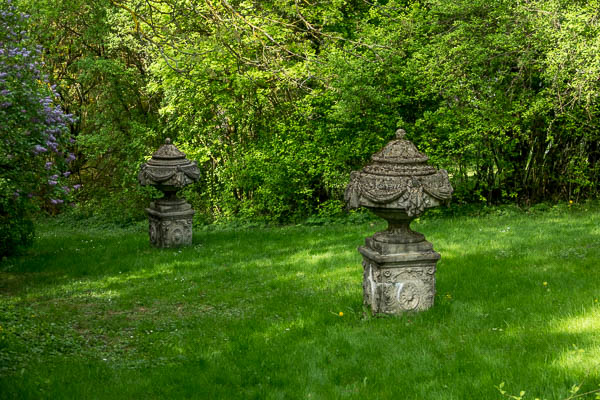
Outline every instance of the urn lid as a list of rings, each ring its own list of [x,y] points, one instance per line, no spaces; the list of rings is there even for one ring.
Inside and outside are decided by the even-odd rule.
[[[434,167],[426,165],[429,157],[420,152],[413,143],[405,138],[406,132],[402,129],[396,130],[396,138],[388,143],[383,149],[371,156],[373,162],[365,167],[362,172],[370,174],[388,176],[419,176],[435,174],[436,170]]]
[[[165,165],[170,166],[181,164],[187,164],[191,162],[186,159],[185,153],[181,152],[176,146],[172,144],[170,138],[166,138],[165,143],[154,153],[153,153],[152,157],[148,162],[149,165],[157,166],[161,166]]]
[[[429,157],[419,152],[415,145],[411,142],[405,139],[406,132],[402,129],[398,129],[396,132],[396,140],[393,140],[389,143],[380,151],[376,153],[372,156],[372,161],[391,164],[397,163],[400,164],[421,164],[428,161]]]

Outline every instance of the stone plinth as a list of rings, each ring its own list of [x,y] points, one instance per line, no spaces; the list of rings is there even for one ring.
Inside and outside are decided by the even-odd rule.
[[[149,208],[145,208],[149,219],[149,232],[150,242],[154,247],[165,248],[183,246],[192,244],[192,223],[194,212],[190,204],[183,200],[179,199],[175,200],[159,200],[151,203]]]
[[[366,207],[388,222],[388,228],[365,239],[365,245],[358,248],[363,258],[363,302],[375,313],[399,314],[409,311],[423,311],[433,306],[435,294],[435,278],[436,264],[440,257],[423,235],[410,229],[410,222],[429,208],[438,206],[450,200],[453,191],[446,172],[427,165],[428,157],[418,151],[412,143],[404,138],[405,132],[399,129],[396,140],[392,141],[372,157],[373,162],[360,171],[352,172],[350,182],[346,190],[345,199],[350,208]]]
[[[382,313],[397,314],[407,311],[419,311],[427,309],[433,306],[435,293],[435,278],[436,264],[441,256],[433,250],[431,243],[423,239],[417,242],[404,242],[390,243],[377,240],[378,233],[373,236],[366,238],[366,244],[357,250],[363,255],[363,301],[366,306],[370,307],[373,313]]]

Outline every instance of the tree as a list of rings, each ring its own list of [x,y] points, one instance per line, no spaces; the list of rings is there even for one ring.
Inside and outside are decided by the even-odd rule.
[[[18,0],[31,11],[34,36],[46,49],[44,56],[64,108],[79,118],[71,133],[78,138],[78,160],[72,171],[87,189],[77,200],[95,210],[101,203],[106,210],[117,209],[119,215],[141,215],[140,200],[150,195],[139,188],[134,177],[141,161],[169,137],[203,168],[200,183],[185,190],[189,200],[205,219],[238,217],[285,221],[303,218],[313,213],[336,213],[342,209],[342,193],[350,171],[361,167],[401,126],[437,166],[449,169],[458,202],[530,202],[597,196],[600,187],[599,84],[600,27],[597,1],[535,0],[524,1],[360,0],[209,0],[205,1],[177,0]]]
[[[77,202],[85,212],[102,213],[112,218],[123,220],[142,216],[144,210],[138,205],[148,200],[148,190],[141,188],[135,179],[142,160],[163,142],[157,121],[161,92],[150,93],[147,89],[150,78],[148,71],[151,60],[149,50],[131,28],[129,13],[103,0],[66,0],[58,2],[51,0],[19,0],[20,4],[31,13],[32,37],[44,46],[45,66],[59,95],[60,104],[78,120],[71,127],[71,135],[77,139],[76,153],[78,158],[72,167],[73,177],[85,187],[77,194]]]

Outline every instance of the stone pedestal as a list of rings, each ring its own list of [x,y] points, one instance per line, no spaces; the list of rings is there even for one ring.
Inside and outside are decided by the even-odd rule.
[[[192,244],[192,227],[194,211],[185,200],[177,199],[175,200],[158,200],[151,203],[149,208],[145,208],[149,218],[149,232],[150,242],[154,247],[165,248],[183,246]]]
[[[364,246],[358,248],[363,257],[363,303],[370,307],[373,313],[386,313],[397,314],[407,311],[419,311],[427,309],[433,306],[435,293],[435,278],[436,264],[440,257],[439,253],[435,252],[431,243],[425,240],[425,236],[410,229],[410,223],[414,218],[402,210],[386,208],[372,208],[373,213],[388,221],[388,226],[386,230],[376,233],[371,237],[366,238]]]
[[[366,245],[358,248],[363,257],[363,303],[370,308],[374,314],[379,313],[398,314],[408,311],[421,311],[433,307],[435,292],[435,279],[436,263],[440,259],[440,255],[432,249],[432,244],[424,240],[416,243],[390,243],[380,242],[375,239],[377,234],[366,239]]]

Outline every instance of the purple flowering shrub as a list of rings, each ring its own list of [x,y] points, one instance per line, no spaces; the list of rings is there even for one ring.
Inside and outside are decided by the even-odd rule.
[[[0,255],[8,254],[20,244],[27,244],[31,239],[33,230],[27,214],[40,206],[55,207],[63,203],[75,189],[69,186],[67,181],[69,164],[76,157],[67,150],[73,141],[69,136],[69,127],[73,122],[72,116],[66,113],[55,103],[58,93],[41,71],[41,48],[30,43],[26,30],[29,16],[19,12],[10,0],[0,0],[0,244]]]

